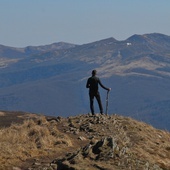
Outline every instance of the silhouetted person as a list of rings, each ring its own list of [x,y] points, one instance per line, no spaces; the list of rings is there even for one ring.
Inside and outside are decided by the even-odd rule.
[[[101,115],[102,113],[103,115],[103,109],[101,100],[99,91],[98,90],[98,84],[103,88],[106,90],[110,91],[111,89],[112,88],[108,88],[103,85],[98,77],[96,77],[97,71],[95,70],[92,71],[92,76],[89,78],[88,78],[86,86],[86,88],[89,88],[89,93],[90,103],[90,107],[92,115],[94,115],[94,97],[95,97],[98,103]]]

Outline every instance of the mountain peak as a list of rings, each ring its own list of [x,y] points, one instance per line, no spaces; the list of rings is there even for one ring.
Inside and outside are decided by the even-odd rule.
[[[118,42],[118,40],[114,39],[116,38],[111,37],[109,38],[107,38],[96,42],[100,42],[111,43]]]
[[[164,42],[168,43],[169,42],[170,44],[170,36],[165,35],[160,33],[153,33],[149,34],[145,34],[141,35],[135,34],[128,38],[126,41],[133,42],[143,43],[152,41],[153,42],[160,43]]]
[[[45,52],[58,50],[62,50],[74,47],[77,45],[63,42],[56,42],[58,43],[53,43],[48,45],[34,46],[29,46],[25,47],[25,52],[28,54],[34,54],[42,52]]]
[[[150,39],[155,42],[158,43],[164,43],[162,42],[170,43],[170,36],[165,35],[160,33],[153,33],[149,34],[145,34],[144,36],[148,38],[149,39]]]
[[[23,163],[22,169],[31,169],[35,170],[40,169],[65,169],[63,170],[76,169],[78,170],[83,169],[91,169],[95,170],[102,169],[146,169],[155,169],[159,170],[166,169],[170,169],[170,154],[169,156],[170,147],[169,143],[170,137],[170,133],[156,129],[151,126],[133,119],[113,114],[109,116],[97,114],[93,116],[89,114],[84,114],[72,117],[63,118],[61,117],[49,117],[41,115],[19,113],[17,117],[16,111],[14,117],[12,113],[2,112],[3,120],[5,116],[16,118],[12,120],[22,119],[23,124],[13,124],[7,128],[0,132],[0,141],[2,144],[0,156],[3,158],[0,161],[0,169],[6,169],[10,166],[18,166],[18,162]],[[26,160],[32,159],[32,163]]]
[[[142,43],[143,42],[147,42],[147,41],[144,35],[141,35],[135,34],[133,35],[127,39],[127,41],[132,42],[137,42]]]

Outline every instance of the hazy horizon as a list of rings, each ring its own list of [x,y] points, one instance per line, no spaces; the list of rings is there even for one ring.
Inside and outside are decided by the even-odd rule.
[[[27,1],[17,0],[13,1],[5,0],[0,0],[0,40],[0,44],[3,45],[17,47],[25,47],[31,45],[33,46],[50,44],[56,42],[66,42],[76,44],[84,44],[107,38],[112,37],[118,40],[124,40],[135,34],[159,33],[167,35],[170,35],[170,20],[169,22],[170,12],[169,8],[170,4],[170,1],[162,0],[139,1],[133,0],[122,1],[114,0],[94,0],[92,1],[88,0],[84,1],[80,0],[61,0],[63,1],[55,0],[37,0],[35,1],[31,0]]]

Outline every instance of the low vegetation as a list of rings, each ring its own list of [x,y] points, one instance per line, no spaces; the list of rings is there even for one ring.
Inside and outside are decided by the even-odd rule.
[[[45,168],[53,170],[62,170],[60,169],[69,170],[71,169],[76,170],[84,169],[85,170],[92,170],[105,169],[112,170],[113,168],[116,170],[124,169],[129,170],[145,169],[156,170],[170,170],[170,134],[169,132],[156,129],[145,123],[136,121],[130,118],[114,115],[107,116],[98,114],[94,116],[88,115],[81,115],[65,118],[48,118],[44,116],[39,116],[28,119],[19,124],[13,124],[8,127],[0,129],[0,169],[6,170],[13,170],[16,168],[24,170],[41,170]],[[5,116],[3,113],[1,116]]]
[[[41,156],[46,156],[50,154],[54,154],[56,150],[56,148],[59,153],[60,149],[59,145],[65,145],[68,147],[72,145],[72,143],[69,138],[65,135],[59,132],[57,128],[54,124],[48,122],[45,117],[40,117],[39,120],[32,120],[32,119],[24,121],[24,123],[22,124],[13,124],[8,128],[4,128],[0,130],[0,169],[5,169],[5,168],[18,165],[30,158],[37,158]]]

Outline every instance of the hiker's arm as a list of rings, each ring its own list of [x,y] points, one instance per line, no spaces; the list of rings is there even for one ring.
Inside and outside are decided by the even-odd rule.
[[[100,78],[98,81],[101,87],[105,89],[106,90],[110,91],[111,89],[112,88],[108,88],[103,85],[100,80]]]

